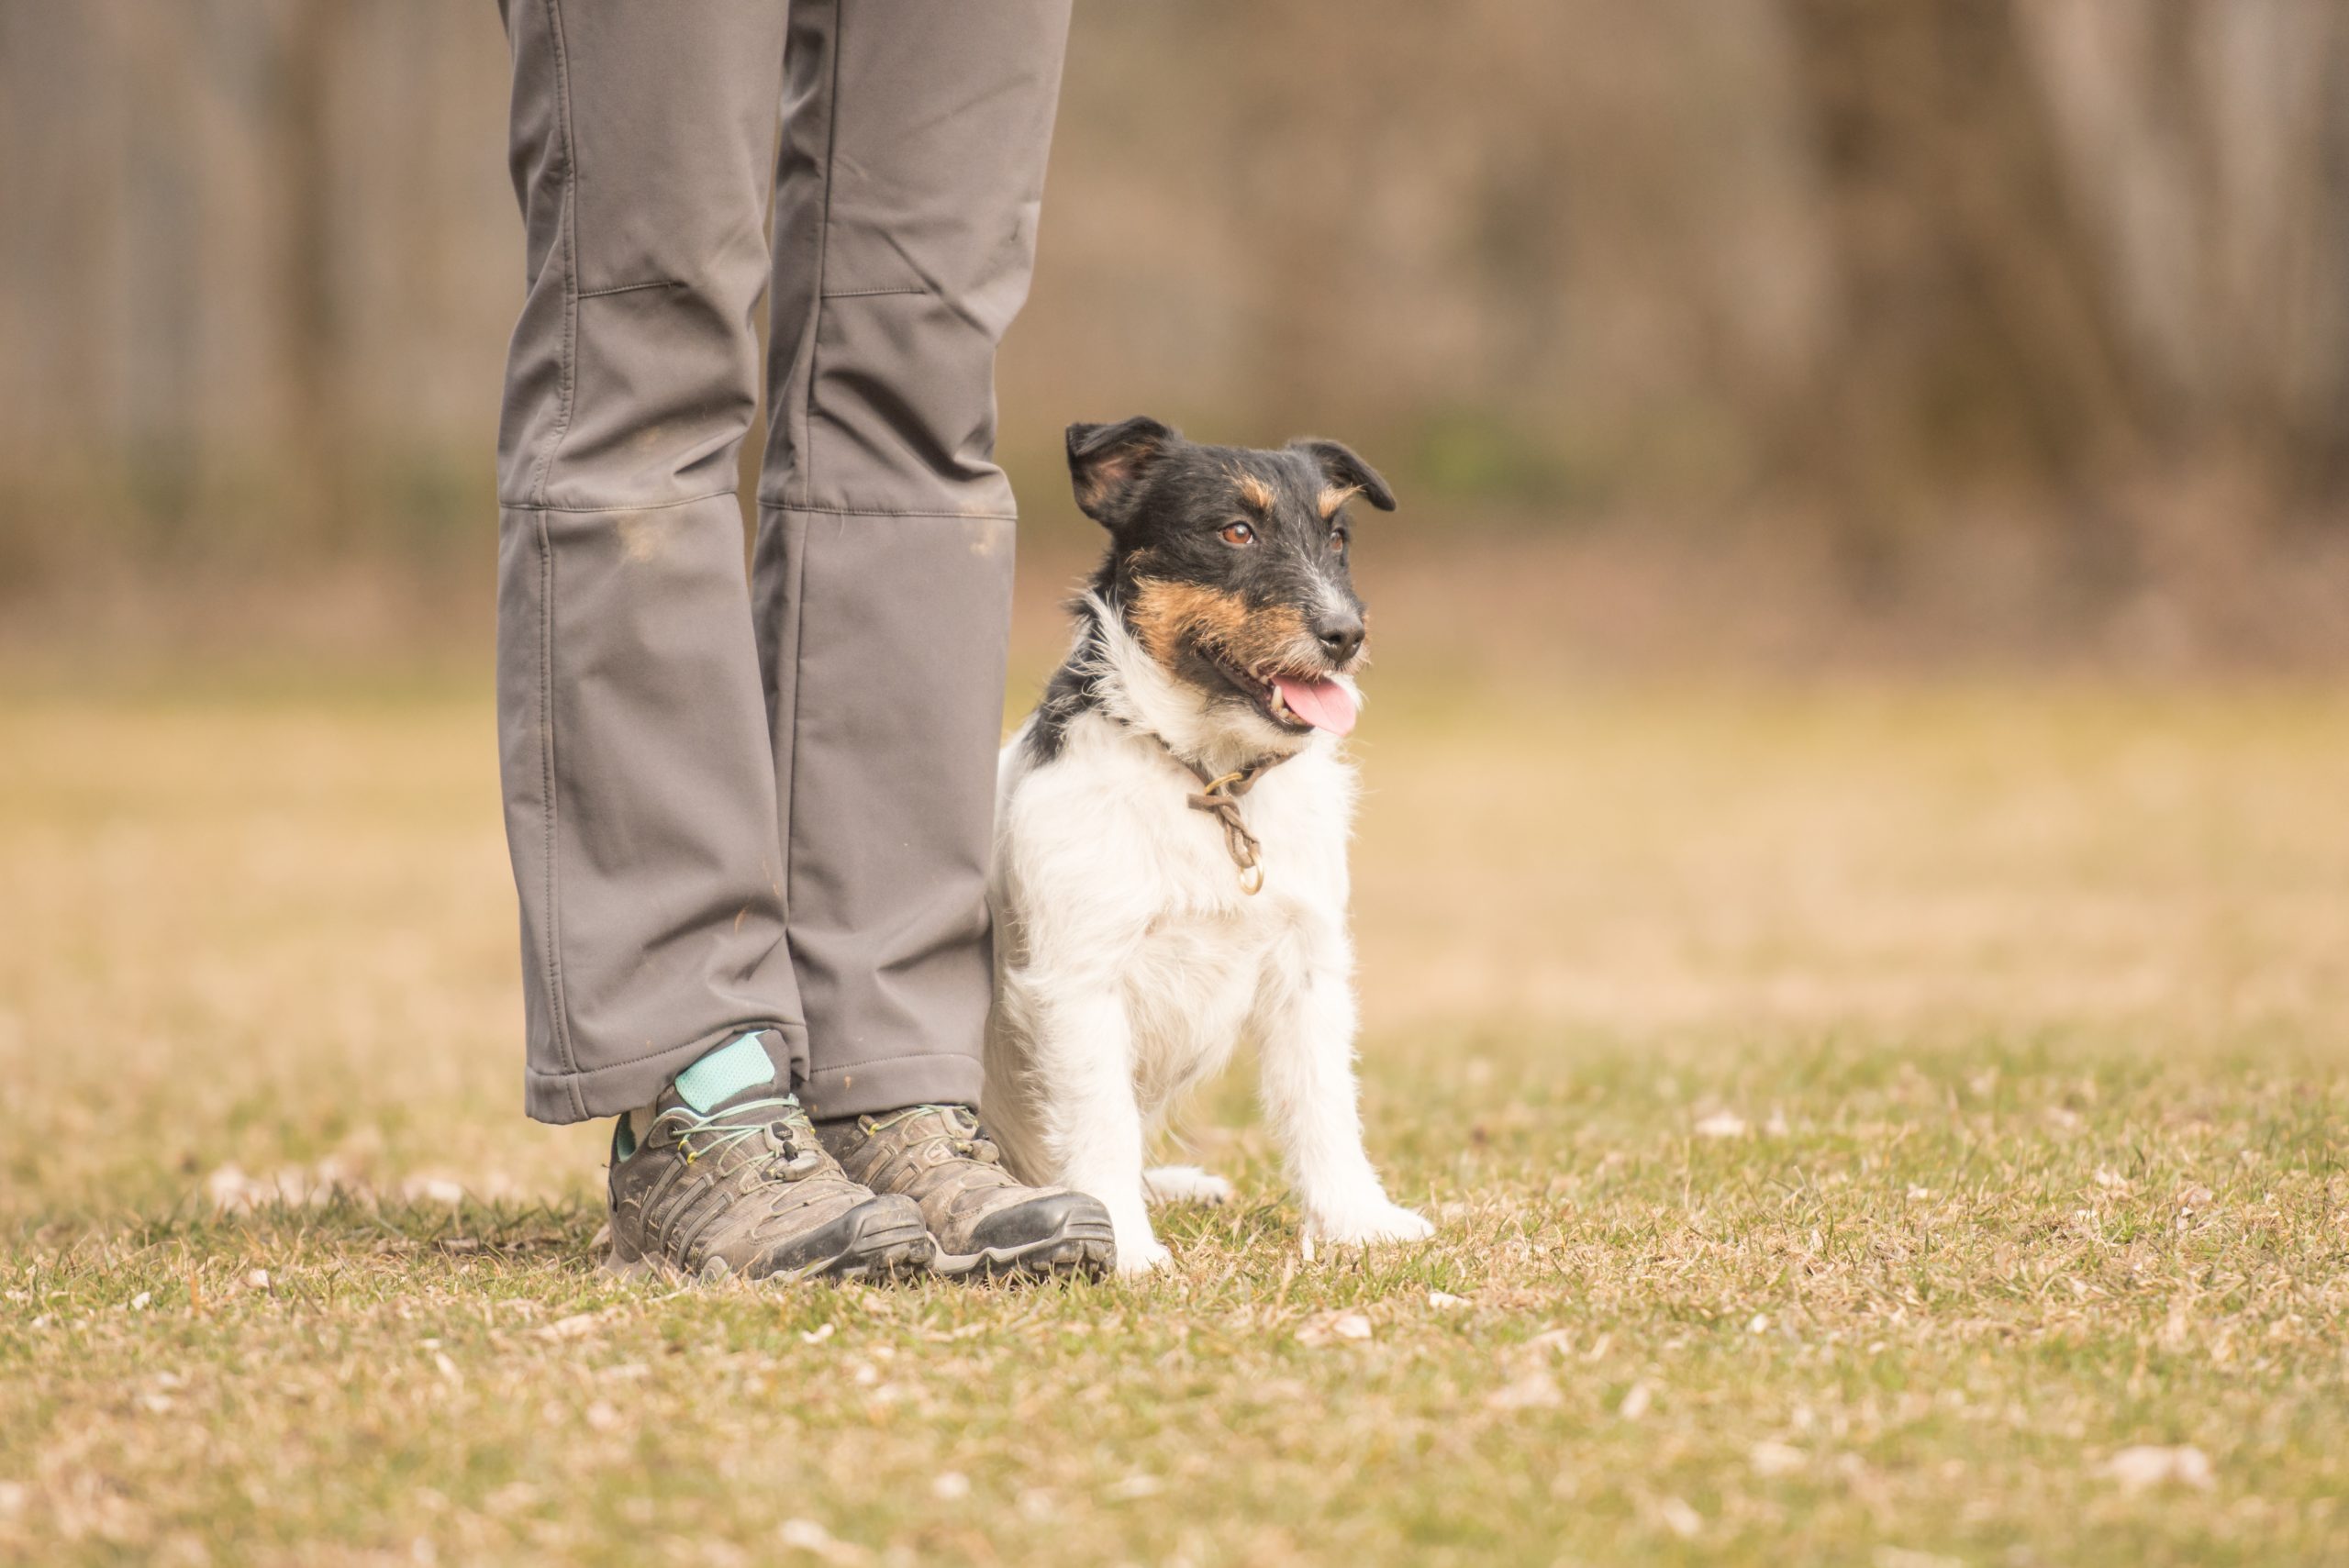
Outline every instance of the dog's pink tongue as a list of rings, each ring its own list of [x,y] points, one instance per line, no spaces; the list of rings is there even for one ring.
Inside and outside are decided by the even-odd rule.
[[[1275,684],[1287,707],[1301,719],[1321,729],[1341,736],[1349,733],[1355,724],[1358,710],[1352,694],[1335,679],[1323,678],[1308,681],[1286,675],[1275,676]]]

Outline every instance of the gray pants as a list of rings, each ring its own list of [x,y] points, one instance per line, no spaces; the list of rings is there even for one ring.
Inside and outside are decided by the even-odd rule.
[[[530,1115],[567,1122],[643,1106],[696,1057],[747,1029],[775,1030],[812,1110],[831,1117],[928,1101],[976,1101],[989,980],[984,879],[1001,707],[1013,540],[1013,496],[993,457],[995,349],[1026,295],[1070,0],[502,0],[514,61],[511,165],[527,227],[529,294],[512,344],[500,433],[498,714],[507,833],[521,905]],[[761,387],[751,311],[772,272],[769,417],[753,561],[746,581],[736,473]]]

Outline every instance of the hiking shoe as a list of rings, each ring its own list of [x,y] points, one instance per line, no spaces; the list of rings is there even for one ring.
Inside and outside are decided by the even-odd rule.
[[[968,1106],[921,1105],[884,1115],[823,1124],[819,1135],[851,1176],[881,1193],[902,1195],[917,1203],[939,1251],[930,1266],[937,1272],[1046,1274],[1060,1273],[1108,1273],[1115,1262],[1114,1235],[1107,1208],[1096,1198],[1062,1188],[1025,1186],[1002,1166],[998,1151]]]
[[[845,1278],[914,1273],[926,1266],[934,1250],[918,1207],[904,1195],[879,1196],[847,1176],[819,1141],[796,1097],[776,1095],[772,1081],[741,1091],[699,1113],[673,1087],[662,1095],[640,1144],[630,1137],[630,1119],[623,1116],[616,1132],[609,1175],[611,1247],[604,1269],[623,1276],[714,1282]]]

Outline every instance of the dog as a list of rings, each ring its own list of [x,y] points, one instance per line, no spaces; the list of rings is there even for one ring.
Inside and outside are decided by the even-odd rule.
[[[1426,1218],[1390,1201],[1364,1149],[1357,1104],[1346,849],[1357,785],[1338,744],[1356,718],[1367,619],[1350,576],[1350,503],[1395,509],[1387,483],[1345,445],[1311,438],[1270,451],[1195,444],[1153,418],[1070,426],[1065,446],[1078,506],[1109,532],[1108,552],[1078,602],[1074,649],[999,756],[991,895],[996,984],[986,1044],[983,1112],[1009,1167],[1025,1181],[1082,1190],[1108,1207],[1120,1273],[1141,1273],[1170,1262],[1147,1217],[1151,1203],[1228,1200],[1230,1184],[1196,1166],[1145,1168],[1145,1148],[1186,1093],[1216,1073],[1243,1040],[1259,1051],[1264,1102],[1309,1237],[1340,1244],[1412,1240],[1433,1234]]]

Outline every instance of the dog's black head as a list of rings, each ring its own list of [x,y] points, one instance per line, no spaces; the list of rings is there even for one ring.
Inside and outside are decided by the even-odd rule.
[[[1300,734],[1317,727],[1343,735],[1354,722],[1354,697],[1332,677],[1350,673],[1360,663],[1367,627],[1364,607],[1351,581],[1347,504],[1357,495],[1384,511],[1397,505],[1386,482],[1348,448],[1335,441],[1304,438],[1277,451],[1196,445],[1156,420],[1137,417],[1114,425],[1072,424],[1065,439],[1077,505],[1110,532],[1112,548],[1097,582],[1144,650],[1173,676],[1219,697],[1248,705],[1280,730]]]

